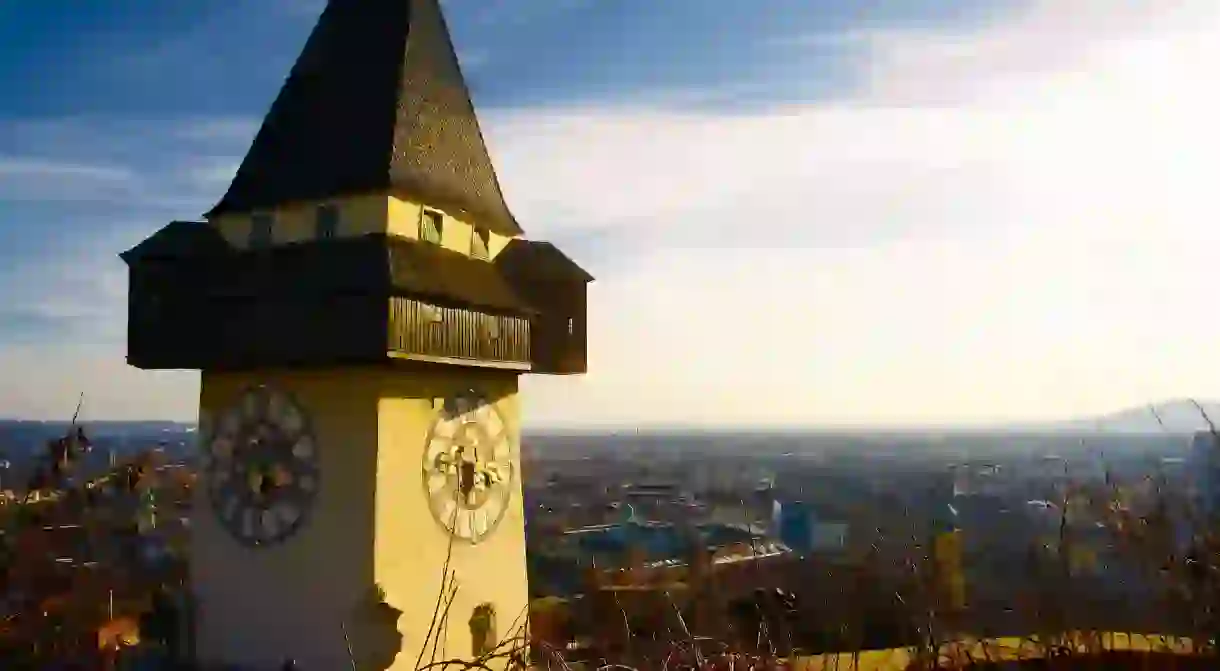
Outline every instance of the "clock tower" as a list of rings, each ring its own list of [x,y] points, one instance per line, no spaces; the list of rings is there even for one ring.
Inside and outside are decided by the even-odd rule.
[[[174,221],[122,255],[129,268],[128,363],[142,369],[201,369],[199,421],[201,472],[192,518],[191,573],[196,609],[195,644],[200,662],[273,668],[290,658],[306,669],[407,669],[447,659],[486,658],[492,668],[508,664],[502,653],[520,647],[528,601],[521,485],[519,376],[584,373],[587,273],[549,243],[529,241],[505,203],[437,0],[330,0],[258,131],[230,186],[202,222]]]

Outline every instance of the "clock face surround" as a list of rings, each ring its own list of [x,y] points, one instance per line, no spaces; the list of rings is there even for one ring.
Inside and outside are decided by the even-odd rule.
[[[423,457],[423,485],[430,512],[443,529],[454,537],[475,545],[489,537],[507,512],[515,482],[515,451],[511,432],[495,405],[473,391],[445,400],[426,436]]]
[[[236,402],[210,421],[210,435],[204,436],[204,468],[208,497],[217,522],[239,543],[252,547],[262,547],[287,540],[302,528],[315,501],[320,483],[318,448],[310,419],[304,408],[289,395],[264,385],[246,389]]]

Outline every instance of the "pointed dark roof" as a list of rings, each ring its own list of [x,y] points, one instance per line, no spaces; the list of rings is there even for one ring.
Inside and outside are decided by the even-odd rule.
[[[203,222],[173,221],[136,246],[120,254],[123,261],[129,264],[147,259],[171,260],[208,257],[233,252],[232,247],[228,244],[215,227]]]
[[[551,243],[544,241],[534,241],[517,238],[509,241],[505,248],[495,257],[494,265],[507,275],[515,277],[529,276],[551,280],[583,282],[592,282],[594,278],[585,270]]]
[[[517,235],[523,233],[503,199],[438,0],[330,0],[265,119],[226,194],[207,215],[255,211],[294,201],[322,200],[338,196],[388,190],[459,216],[464,216],[500,234]]]

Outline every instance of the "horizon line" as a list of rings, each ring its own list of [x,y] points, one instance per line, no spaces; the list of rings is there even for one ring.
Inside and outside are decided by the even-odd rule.
[[[1067,435],[1180,436],[1206,432],[1207,428],[1187,429],[1161,429],[1153,430],[1109,429],[1097,426],[1082,426],[1095,420],[1078,419],[1006,424],[884,425],[836,425],[832,424],[788,425],[753,425],[699,426],[679,424],[627,424],[552,425],[523,428],[522,434],[589,435],[607,435],[633,433],[646,435],[673,434],[732,434],[745,433],[781,435],[785,434],[824,435],[863,435],[994,434],[1024,435],[1031,436]],[[198,421],[165,419],[94,419],[90,420],[77,420],[77,424],[141,424],[198,427]],[[47,419],[0,417],[0,423],[23,424],[71,424],[71,419]]]

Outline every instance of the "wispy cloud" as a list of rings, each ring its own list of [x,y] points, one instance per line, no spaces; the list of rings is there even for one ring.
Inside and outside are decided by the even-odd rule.
[[[468,74],[487,64],[491,58],[491,52],[485,49],[459,49],[457,55],[464,72]]]
[[[583,382],[529,380],[537,421],[676,421],[706,424],[919,423],[1084,414],[1161,397],[1220,394],[1210,375],[1211,345],[1220,325],[1199,308],[1213,300],[1204,268],[1220,239],[1209,224],[1215,201],[1207,182],[1220,148],[1209,130],[1219,99],[1203,86],[1220,27],[1215,6],[1165,19],[1136,8],[1123,19],[1112,5],[1055,2],[1038,6],[1016,22],[967,34],[920,30],[874,33],[860,56],[867,79],[855,98],[745,116],[587,115],[502,131],[502,137],[530,137],[537,156],[553,157],[579,141],[582,151],[568,160],[537,160],[505,150],[506,179],[522,212],[599,234],[590,250],[634,248],[635,254],[594,290],[592,376]],[[640,370],[666,371],[640,385]]]
[[[229,117],[231,118],[207,118],[175,123],[173,133],[174,137],[188,141],[208,143],[214,148],[218,145],[225,147],[234,147],[251,142],[258,128],[259,123],[258,119]]]
[[[918,25],[847,33],[852,85],[835,98],[730,112],[708,104],[681,112],[637,99],[607,104],[513,106],[485,114],[485,127],[511,203],[533,237],[556,239],[599,275],[591,293],[591,374],[584,379],[526,381],[531,424],[668,423],[699,424],[916,423],[1083,414],[1162,397],[1220,395],[1211,371],[1220,323],[1209,314],[1211,257],[1220,237],[1209,224],[1215,204],[1211,182],[1220,148],[1211,129],[1220,107],[1208,85],[1220,38],[1220,14],[1212,3],[1117,5],[1086,0],[1045,0],[1004,21],[948,30]],[[250,140],[254,121],[230,115],[133,133],[55,149],[54,162],[66,165],[125,165],[151,194],[189,195],[188,217],[206,207]],[[11,346],[0,359],[24,384],[0,388],[0,406],[49,413],[73,393],[55,378],[88,371],[91,389],[131,389],[95,411],[115,415],[192,415],[196,390],[193,376],[148,376],[123,370],[119,341],[64,352],[60,343]],[[120,290],[45,283],[51,271],[30,268],[21,305],[42,316],[123,314]],[[93,258],[121,249],[117,223],[63,258],[94,278]],[[149,233],[162,223],[138,200],[128,220]],[[818,38],[782,48],[824,50]]]
[[[56,138],[43,146],[47,156],[0,156],[0,210],[10,222],[4,228],[6,262],[0,270],[0,323],[22,325],[22,329],[0,329],[0,345],[35,337],[40,344],[56,347],[84,343],[119,343],[125,315],[126,276],[117,254],[173,217],[194,217],[207,208],[236,166],[236,158],[191,152],[191,148],[224,146],[218,139],[194,145],[173,139],[198,132],[199,124],[124,124],[75,118],[25,126],[33,138]],[[37,246],[24,243],[27,236],[42,240]],[[14,245],[25,247],[25,255],[15,256]],[[127,163],[112,162],[113,157],[124,157]]]
[[[787,50],[817,48],[864,48],[869,46],[880,36],[880,30],[859,28],[851,30],[818,30],[793,34],[786,34],[768,38],[764,41],[770,46]]]
[[[124,167],[111,165],[67,163],[47,159],[11,156],[0,156],[0,199],[11,200],[34,200],[41,201],[61,199],[82,200],[86,201],[99,199],[110,200],[129,197],[137,182],[136,174]]]

